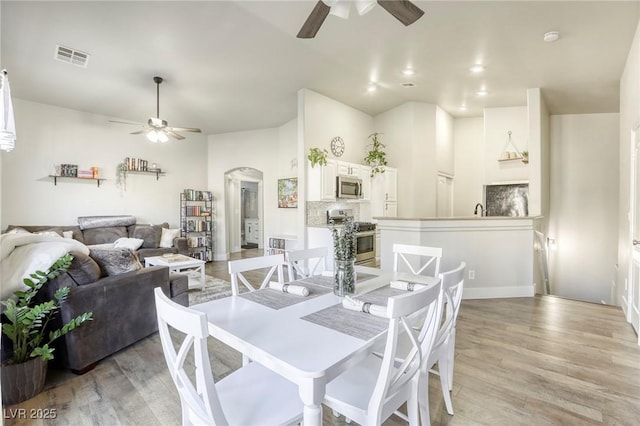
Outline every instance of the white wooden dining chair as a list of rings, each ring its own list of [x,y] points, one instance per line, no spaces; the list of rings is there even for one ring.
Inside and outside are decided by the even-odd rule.
[[[346,371],[328,384],[323,403],[335,412],[342,414],[348,419],[363,425],[379,425],[388,418],[403,404],[407,402],[410,425],[419,425],[418,396],[418,383],[420,370],[422,347],[429,351],[435,339],[442,310],[442,300],[441,283],[431,287],[388,298],[386,317],[390,319],[384,351],[382,358],[372,355]],[[418,343],[417,334],[406,317],[424,309],[427,311],[425,326],[422,331],[424,344]],[[411,342],[410,353],[400,362],[396,362],[397,341],[400,333]]]
[[[232,294],[236,296],[239,292],[239,283],[241,283],[250,291],[257,290],[245,277],[243,273],[265,268],[270,268],[263,280],[259,285],[259,289],[266,288],[277,270],[277,283],[284,284],[283,268],[285,264],[285,259],[283,254],[278,254],[274,255],[264,256],[229,261],[228,264],[229,273],[231,277]]]
[[[257,363],[251,363],[235,371],[218,381],[214,381],[207,345],[208,331],[206,314],[188,308],[171,301],[158,286],[155,290],[155,299],[159,332],[163,350],[170,374],[179,394],[182,410],[183,425],[280,425],[298,423],[302,418],[303,406],[299,396],[297,386]],[[185,336],[177,351],[172,338],[169,326]],[[189,366],[189,354],[193,355],[194,366]]]
[[[407,268],[413,274],[417,275],[421,274],[429,268],[428,275],[436,277],[440,274],[440,263],[442,256],[442,248],[423,246],[400,244],[394,244],[393,249],[394,257],[393,272],[400,272]],[[413,265],[423,265],[419,267]]]
[[[423,385],[428,387],[428,372],[440,376],[441,387],[447,411],[450,415],[454,414],[450,392],[453,388],[453,373],[455,352],[456,328],[456,323],[463,292],[466,263],[462,261],[457,268],[440,274],[444,298],[444,317],[439,328],[436,340],[428,356],[423,355],[427,361],[423,363],[422,374],[422,379],[427,382]],[[419,400],[421,409],[425,408],[428,412],[429,400]],[[437,364],[437,370],[433,367]]]
[[[306,278],[315,275],[320,275],[326,268],[326,258],[328,254],[328,247],[319,247],[317,248],[313,248],[290,251],[286,253],[286,257],[288,270],[288,277],[289,281],[293,281],[297,279]]]

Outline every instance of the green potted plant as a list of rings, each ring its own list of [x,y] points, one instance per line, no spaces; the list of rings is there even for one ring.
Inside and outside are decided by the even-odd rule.
[[[122,190],[120,191],[126,191],[126,181],[128,172],[128,168],[126,163],[124,162],[120,162],[116,167],[116,186]]]
[[[525,150],[521,152],[522,162],[526,164],[529,162],[529,154],[527,150]]]
[[[43,388],[47,370],[47,361],[53,359],[54,348],[49,346],[55,340],[73,330],[85,322],[92,319],[92,312],[86,312],[73,319],[59,329],[51,330],[47,327],[70,292],[69,286],[60,288],[54,293],[54,299],[41,303],[32,303],[33,299],[46,282],[57,277],[67,271],[73,259],[73,255],[67,254],[56,261],[47,272],[37,271],[23,280],[28,289],[14,292],[14,297],[0,302],[3,306],[3,317],[2,332],[12,343],[10,359],[2,361],[2,402],[7,405],[21,402],[38,394]]]
[[[307,157],[311,164],[311,168],[315,167],[318,163],[321,167],[327,164],[327,157],[328,153],[327,149],[314,148],[310,148],[309,153]]]
[[[386,157],[386,153],[383,149],[387,147],[380,141],[378,137],[381,133],[376,132],[369,135],[368,139],[371,139],[370,149],[365,158],[364,156],[364,160],[371,168],[371,177],[374,177],[378,173],[384,173],[387,164]]]

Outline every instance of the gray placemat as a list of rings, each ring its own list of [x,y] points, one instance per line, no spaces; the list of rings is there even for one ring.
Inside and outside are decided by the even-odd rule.
[[[300,282],[309,283],[325,287],[332,288],[334,287],[335,281],[333,276],[327,276],[315,275],[317,276],[312,276],[299,280]],[[376,275],[363,273],[357,273],[356,278],[356,283],[365,281],[376,277]]]
[[[304,285],[309,291],[309,296],[300,296],[287,293],[269,288],[254,291],[241,294],[238,296],[254,302],[258,303],[276,310],[293,305],[294,305],[332,291],[331,289],[309,283],[305,283]]]
[[[378,317],[362,312],[355,311],[344,308],[341,304],[337,304],[301,318],[314,323],[326,327],[363,340],[368,340],[373,337],[384,331],[388,328],[389,320],[387,319]],[[406,293],[406,291],[391,288],[390,285],[377,290],[358,296],[359,300],[376,304],[386,306],[388,297]]]
[[[341,304],[337,304],[301,318],[305,320],[363,340],[368,340],[387,330],[389,324],[389,320],[384,318],[378,317],[366,313],[345,309]]]

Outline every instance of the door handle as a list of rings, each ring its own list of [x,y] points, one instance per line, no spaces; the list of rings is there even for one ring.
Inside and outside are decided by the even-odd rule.
[[[634,246],[639,245],[640,245],[640,240],[635,240],[635,238],[632,242],[632,243]]]

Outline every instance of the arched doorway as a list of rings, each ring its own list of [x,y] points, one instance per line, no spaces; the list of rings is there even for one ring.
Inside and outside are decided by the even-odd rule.
[[[244,248],[263,248],[263,172],[250,167],[238,167],[225,172],[225,223],[227,247],[227,253],[233,253],[239,252]]]

